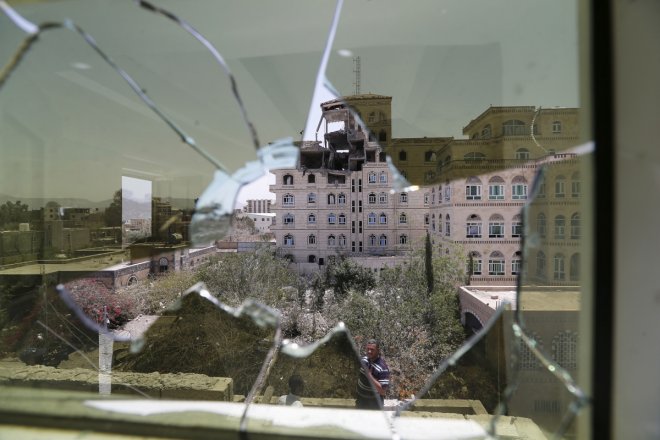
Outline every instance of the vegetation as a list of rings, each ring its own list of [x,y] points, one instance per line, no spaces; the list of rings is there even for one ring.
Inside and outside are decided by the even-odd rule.
[[[28,205],[24,204],[19,201],[14,202],[8,201],[6,203],[0,206],[0,226],[4,229],[18,229],[18,224],[21,223],[29,222],[30,216],[28,209]]]

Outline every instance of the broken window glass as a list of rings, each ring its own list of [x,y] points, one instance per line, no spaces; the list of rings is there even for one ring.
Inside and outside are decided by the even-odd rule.
[[[161,399],[225,400],[239,407],[203,407],[232,417],[232,429],[260,432],[295,426],[292,407],[354,408],[365,342],[377,337],[392,377],[381,407],[396,414],[423,417],[348,416],[334,428],[386,438],[420,437],[420,425],[429,426],[433,438],[496,435],[573,435],[575,416],[588,400],[575,381],[582,341],[578,331],[583,260],[580,202],[589,171],[571,148],[579,141],[576,37],[572,8],[547,2],[533,5],[506,1],[479,7],[500,19],[497,27],[473,21],[475,5],[423,3],[403,8],[396,1],[378,4],[289,2],[286,7],[262,4],[259,19],[242,3],[204,5],[64,1],[1,6],[0,126],[3,157],[0,176],[2,322],[5,377],[17,384],[57,387],[55,376],[34,383],[11,368],[57,366],[59,371],[88,368],[85,387],[95,393],[132,394]],[[346,222],[287,222],[286,218],[327,218],[328,193],[347,195],[353,207],[385,195],[377,214],[352,209]],[[486,182],[495,172],[504,183],[493,205],[465,196],[465,180],[474,175]],[[468,218],[498,219],[498,232],[484,244],[484,234],[464,234]],[[387,191],[405,194],[406,222],[371,222],[371,216],[401,218],[397,197],[386,197]],[[551,36],[558,49],[551,56],[520,34]],[[544,26],[503,13],[512,9],[525,16],[557,16]],[[280,211],[282,188],[301,202]],[[97,402],[96,407],[136,414],[135,410]],[[428,261],[411,257],[410,249],[423,249]],[[304,195],[314,193],[315,206],[303,205]],[[442,228],[419,219],[447,219]],[[183,411],[192,407],[179,402],[166,411]],[[548,330],[546,313],[554,313],[555,328]],[[154,376],[157,386],[136,380]],[[526,186],[542,168],[533,189]],[[446,420],[457,414],[462,424]]]

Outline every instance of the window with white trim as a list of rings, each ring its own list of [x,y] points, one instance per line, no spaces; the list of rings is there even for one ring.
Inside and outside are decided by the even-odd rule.
[[[283,176],[283,185],[288,185],[286,186],[293,185],[293,176],[289,174],[287,174]]]
[[[388,182],[388,178],[387,173],[383,171],[383,172],[380,173],[380,177],[379,180],[381,184],[387,183]]]
[[[293,235],[289,234],[288,234],[284,236],[283,241],[283,245],[286,246],[293,246],[295,242],[294,239]]]
[[[387,194],[383,192],[382,191],[379,195],[379,203],[382,204],[386,204],[388,200]]]
[[[401,213],[399,216],[399,223],[402,224],[407,224],[407,217],[405,213]]]
[[[346,217],[343,213],[338,216],[338,223],[341,225],[345,225],[346,223]]]
[[[368,196],[368,203],[371,204],[375,204],[376,202],[376,194],[374,193],[370,193]]]
[[[335,214],[334,213],[330,213],[328,216],[328,224],[335,224],[337,219]]]
[[[489,270],[488,275],[505,275],[505,262],[504,257],[502,253],[498,251],[495,251],[490,254],[489,259]]]
[[[316,236],[314,234],[310,234],[307,241],[308,243],[308,245],[315,245],[316,243]]]
[[[382,247],[387,246],[387,236],[384,234],[382,234],[379,238],[379,245]]]
[[[316,194],[314,193],[309,193],[307,197],[307,200],[308,204],[315,204],[316,202]]]
[[[401,234],[399,237],[399,244],[402,245],[406,245],[408,241],[408,238],[406,234]]]
[[[316,222],[316,218],[315,214],[311,213],[308,216],[308,224],[315,224]]]
[[[369,246],[376,246],[377,241],[376,240],[376,236],[372,234],[372,235],[369,236]]]
[[[470,177],[466,183],[466,200],[481,200],[481,182],[478,178],[474,177]]]
[[[387,224],[387,217],[385,213],[381,213],[379,217],[379,223],[382,224]]]
[[[466,273],[470,275],[482,275],[482,262],[481,253],[473,251],[468,254]]]
[[[524,135],[529,134],[529,129],[523,121],[517,120],[508,120],[503,123],[503,136],[513,136]]]
[[[377,179],[376,173],[374,172],[370,172],[368,175],[368,183],[376,183]]]
[[[346,204],[346,195],[344,193],[340,193],[338,196],[337,201],[338,199],[338,204]]]
[[[430,195],[429,193],[425,193],[424,196],[424,205],[428,205],[430,200]]]
[[[328,246],[335,246],[336,244],[336,239],[334,235],[329,235],[328,238]]]
[[[522,267],[521,252],[517,251],[513,256],[511,263],[511,275],[516,275],[520,274],[521,268]]]
[[[544,213],[539,213],[537,216],[537,230],[541,238],[545,238],[546,234],[547,227],[546,226],[546,217]]]
[[[561,133],[562,129],[562,125],[561,121],[553,121],[552,126],[552,132],[553,134],[557,134]]]
[[[402,203],[407,203],[408,201],[408,194],[404,192],[405,193],[400,193],[399,198],[399,202]]]
[[[555,197],[558,198],[564,198],[565,194],[565,177],[560,175],[556,177],[555,184]]]
[[[522,234],[522,225],[521,216],[518,214],[513,217],[511,225],[511,236],[515,238],[520,237]]]
[[[375,225],[376,223],[376,214],[372,212],[368,214],[368,224],[371,225]]]
[[[488,196],[489,200],[504,200],[505,196],[504,195],[504,181],[500,176],[495,176],[489,179]]]
[[[289,193],[288,193],[283,196],[282,203],[285,206],[293,206],[294,204],[295,199],[293,195]]]
[[[490,217],[489,222],[489,238],[503,238],[504,234],[505,226],[503,217],[499,214],[495,214]]]
[[[571,233],[570,238],[573,239],[580,239],[581,234],[580,223],[580,217],[579,213],[574,213],[571,217],[570,229]]]
[[[294,224],[295,216],[289,213],[288,213],[284,215],[283,220],[283,224],[286,225],[290,225]]]
[[[346,245],[346,236],[342,234],[340,234],[338,239],[338,243],[340,247],[345,247]]]
[[[572,175],[571,180],[571,196],[574,198],[580,197],[581,192],[580,177],[579,172],[576,172]]]
[[[516,150],[515,155],[515,159],[522,160],[528,160],[530,156],[530,151],[526,148],[520,148]]]
[[[554,256],[553,261],[554,266],[553,279],[556,281],[561,281],[565,280],[565,258],[563,254],[559,253]]]
[[[327,197],[327,203],[328,205],[332,205],[336,204],[336,197],[333,193],[329,193]]]
[[[557,239],[564,239],[565,237],[565,218],[563,215],[559,215],[555,217],[554,222],[554,238]]]
[[[481,230],[482,224],[481,219],[477,214],[473,214],[468,217],[467,225],[466,238],[481,238],[482,234],[481,235]]]

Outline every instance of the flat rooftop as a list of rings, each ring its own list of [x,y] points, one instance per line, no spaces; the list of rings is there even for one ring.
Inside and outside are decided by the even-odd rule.
[[[580,290],[576,287],[561,288],[553,287],[537,287],[539,286],[527,287],[523,286],[519,303],[516,300],[516,292],[515,287],[511,287],[463,286],[462,289],[471,296],[494,310],[504,301],[509,302],[514,310],[518,308],[527,311],[578,311],[580,308]]]

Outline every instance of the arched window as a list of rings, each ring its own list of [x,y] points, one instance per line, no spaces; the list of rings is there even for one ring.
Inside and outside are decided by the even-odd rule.
[[[522,215],[518,214],[513,217],[511,225],[511,236],[514,237],[520,237],[522,234],[522,223],[521,216]]]
[[[468,253],[467,266],[466,272],[470,275],[482,275],[482,260],[481,255],[478,251],[473,251]]]
[[[336,215],[334,213],[330,213],[328,216],[328,224],[335,224],[336,222]]]
[[[570,223],[571,231],[571,239],[579,239],[581,235],[580,224],[580,218],[579,213],[574,213],[571,217],[571,225]]]
[[[328,246],[335,246],[336,244],[336,239],[334,235],[329,235],[328,238]]]
[[[376,214],[372,212],[368,214],[368,224],[371,225],[375,225],[376,223]]]
[[[489,179],[488,186],[488,196],[489,200],[504,200],[505,196],[504,181],[500,176],[494,176]]]
[[[515,159],[526,160],[528,160],[530,156],[529,150],[526,148],[520,148],[516,150],[515,155]]]
[[[406,234],[401,234],[399,237],[399,244],[402,245],[406,245],[408,241],[408,238]]]
[[[424,158],[425,162],[435,162],[437,159],[436,153],[433,151],[426,151],[424,155]]]
[[[504,257],[502,253],[498,251],[495,251],[490,254],[489,259],[489,275],[505,275],[505,262]]]
[[[368,123],[372,123],[376,122],[376,113],[374,112],[370,112],[368,116]]]
[[[346,204],[346,195],[344,193],[340,193],[337,198],[338,204]]]
[[[537,216],[537,230],[541,238],[545,238],[546,234],[546,217],[544,213],[539,213]]]
[[[565,237],[565,218],[563,215],[559,215],[555,217],[554,222],[554,238],[557,239],[564,239]]]
[[[491,126],[492,125],[488,124],[482,129],[481,134],[481,138],[484,139],[489,139],[491,136]]]
[[[467,178],[466,185],[466,192],[465,192],[467,200],[481,200],[481,189],[482,185],[480,179],[474,176]]]
[[[402,203],[407,203],[408,201],[408,194],[404,192],[399,194],[399,202]]]
[[[486,154],[479,152],[470,152],[464,155],[464,160],[467,161],[478,161],[482,160],[486,158]]]
[[[167,272],[169,268],[169,262],[167,258],[163,257],[159,259],[159,270],[162,274],[162,272]]]
[[[338,216],[338,223],[341,225],[345,225],[346,223],[346,217],[343,213]]]
[[[467,229],[466,238],[481,238],[481,232],[482,224],[481,219],[477,214],[473,214],[468,217],[467,222]]]
[[[557,281],[561,281],[565,280],[565,258],[563,254],[559,253],[554,256],[553,260],[554,266],[554,274],[553,278]]]
[[[515,176],[512,181],[512,199],[517,200],[523,200],[527,198],[527,191],[528,187],[526,179],[522,176]]]
[[[445,221],[445,236],[450,236],[451,234],[451,228],[450,215],[448,214],[446,214]]]
[[[399,157],[399,161],[407,161],[407,155],[406,151],[402,151],[404,150],[400,151],[398,157]]]
[[[399,223],[402,224],[407,224],[407,217],[405,213],[401,213],[399,217]]]
[[[314,193],[309,193],[307,197],[307,200],[308,204],[315,204],[316,202],[316,194]]]
[[[368,183],[376,183],[377,181],[377,176],[375,172],[370,172],[368,175]]]
[[[555,184],[555,197],[558,198],[564,198],[565,194],[565,177],[562,175],[560,175],[556,177]]]
[[[371,204],[375,204],[376,202],[376,194],[374,193],[370,193],[368,196],[368,203]]]
[[[493,214],[489,219],[489,238],[504,238],[504,231],[505,227],[504,222],[504,218],[498,214]]]
[[[128,286],[138,285],[138,279],[135,275],[131,275],[129,278],[128,282]],[[191,261],[191,266],[192,266],[194,261],[195,260]]]
[[[580,279],[580,257],[579,253],[576,253],[571,256],[570,261],[569,275],[571,281],[579,281]]]
[[[559,365],[568,370],[575,370],[577,367],[577,358],[578,336],[576,332],[565,330],[567,331],[560,332],[553,338],[552,345],[553,358]]]
[[[338,243],[340,247],[345,247],[346,245],[346,236],[342,234],[340,234],[338,239]]]
[[[512,258],[511,265],[511,273],[512,275],[516,275],[520,274],[521,268],[521,253],[522,252],[519,251],[515,252]]]
[[[387,236],[384,234],[382,234],[379,238],[379,245],[382,247],[387,246]]]
[[[293,246],[295,242],[294,239],[293,235],[289,234],[288,234],[284,236],[283,243],[284,246]]]
[[[328,205],[332,205],[336,204],[336,197],[333,193],[329,193],[327,197],[327,201]]]
[[[385,213],[381,213],[379,217],[379,223],[382,224],[387,224],[387,217]]]
[[[372,234],[369,237],[369,246],[376,246],[376,236]]]
[[[546,277],[546,257],[544,252],[543,251],[539,251],[536,256],[536,276],[541,279],[545,279]]]
[[[316,263],[316,256],[314,255],[309,255],[308,258],[308,263]]]
[[[386,204],[388,200],[387,194],[385,192],[381,192],[379,195],[379,203],[382,204]]]
[[[314,174],[310,174],[309,176],[308,174],[308,183],[315,183],[315,176]]]
[[[529,134],[526,126],[524,122],[519,120],[508,120],[503,123],[503,136],[509,136],[524,135]]]
[[[571,195],[575,198],[580,197],[581,192],[580,181],[580,176],[579,172],[575,172],[571,177]]]
[[[378,139],[379,142],[386,142],[387,140],[387,135],[385,131],[386,130],[381,129],[379,132]]]
[[[314,234],[310,234],[307,241],[308,245],[315,245],[316,243],[316,236]]]
[[[293,195],[289,193],[288,193],[283,196],[282,202],[284,206],[293,206],[294,204],[295,199]]]
[[[557,134],[561,133],[562,129],[562,125],[561,121],[556,120],[558,121],[553,121],[552,126],[552,132],[553,134]]]
[[[283,184],[286,185],[293,185],[293,176],[289,174],[287,174],[283,176]]]
[[[310,224],[315,224],[316,222],[316,218],[315,214],[311,213],[308,216],[308,221],[306,221]]]
[[[295,216],[289,213],[288,213],[283,216],[283,224],[286,225],[293,225],[295,220]]]
[[[383,171],[383,172],[380,173],[379,180],[380,183],[387,183],[388,179],[387,173]]]
[[[425,225],[429,225],[429,223],[430,217],[428,213],[424,215],[424,223]]]

